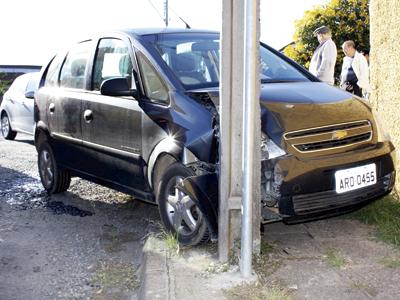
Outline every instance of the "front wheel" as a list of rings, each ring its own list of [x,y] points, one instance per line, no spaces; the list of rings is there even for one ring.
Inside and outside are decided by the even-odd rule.
[[[7,113],[4,112],[1,117],[1,130],[3,137],[7,140],[14,140],[17,134],[17,132],[13,131],[11,127],[10,121],[8,116]]]
[[[38,164],[39,172],[42,184],[46,191],[50,194],[54,194],[63,192],[67,190],[70,185],[71,177],[68,171],[60,168],[57,164],[53,151],[51,147],[47,142],[43,142],[39,147],[38,156]]]
[[[161,220],[165,228],[170,232],[177,236],[178,241],[183,245],[195,245],[209,241],[209,230],[204,216],[195,202],[185,193],[178,188],[178,184],[188,177],[195,175],[192,170],[189,169],[180,163],[174,163],[167,168],[161,179],[158,190],[157,198]]]

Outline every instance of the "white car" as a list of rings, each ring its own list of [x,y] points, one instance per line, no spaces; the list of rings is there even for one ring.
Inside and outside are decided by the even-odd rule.
[[[34,94],[38,84],[39,72],[32,72],[20,76],[16,78],[8,90],[4,95],[0,108],[1,124],[1,131],[4,138],[12,141],[16,136],[17,132],[22,132],[28,134],[33,135],[34,129],[33,109],[34,107]]]

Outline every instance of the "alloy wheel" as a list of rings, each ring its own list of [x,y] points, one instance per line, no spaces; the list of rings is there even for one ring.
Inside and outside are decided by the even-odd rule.
[[[9,133],[10,129],[10,125],[9,120],[7,115],[6,115],[1,118],[1,129],[3,137],[7,137]]]
[[[54,172],[53,165],[50,155],[50,154],[47,150],[43,150],[40,155],[39,169],[42,176],[43,182],[46,186],[46,187],[50,187],[53,181],[54,176]]]
[[[178,176],[173,178],[168,182],[167,189],[168,193],[166,206],[168,218],[170,223],[178,234],[179,235],[189,235],[196,231],[198,227],[201,222],[202,214],[197,206],[190,196],[185,193],[177,187],[183,180],[183,178]]]

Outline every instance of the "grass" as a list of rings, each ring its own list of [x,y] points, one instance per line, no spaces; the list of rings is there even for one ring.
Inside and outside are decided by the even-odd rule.
[[[123,290],[133,290],[139,288],[139,280],[137,279],[136,272],[135,268],[130,264],[119,262],[113,262],[102,262],[99,267],[96,271],[92,279],[92,283],[100,286],[103,293],[106,293],[108,290],[116,288]]]
[[[380,263],[386,267],[389,268],[400,268],[400,259],[398,258],[385,257],[381,259]]]
[[[324,259],[331,267],[342,268],[346,263],[346,262],[344,258],[340,253],[340,252],[335,249],[331,248],[330,248],[325,251],[325,254]]]
[[[252,284],[247,283],[236,286],[228,290],[225,290],[224,292],[227,298],[231,300],[244,300],[242,299],[251,300],[291,300],[292,298],[288,290],[285,288],[278,286],[270,286],[262,285],[257,282]]]
[[[166,230],[163,228],[162,227],[161,236],[161,237],[164,241],[168,251],[171,253],[174,253],[179,254],[180,250],[180,245],[179,243],[177,234],[175,234]]]
[[[350,215],[351,217],[357,219],[366,224],[373,225],[376,227],[376,237],[380,240],[392,244],[398,248],[400,248],[400,201],[396,196],[392,195],[388,195],[376,201],[356,212]]]
[[[378,295],[378,293],[376,289],[367,284],[360,281],[354,281],[356,282],[352,282],[349,287],[353,289],[363,291],[367,293],[374,298]]]

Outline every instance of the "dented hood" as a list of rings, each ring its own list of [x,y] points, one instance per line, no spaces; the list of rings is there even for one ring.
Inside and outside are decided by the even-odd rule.
[[[267,134],[279,145],[281,143],[284,132],[292,131],[347,122],[370,119],[372,118],[371,110],[367,104],[361,100],[344,91],[326,84],[318,82],[291,82],[289,83],[274,83],[262,84],[260,93],[261,115],[261,123],[262,131]],[[189,92],[196,93],[208,93],[213,103],[217,106],[219,105],[219,95],[218,88],[209,89],[195,90]]]
[[[371,110],[368,105],[351,94],[331,86],[324,83],[306,82],[298,82],[294,83],[286,83],[266,84],[262,86],[260,98],[261,100],[261,124],[263,132],[267,133],[277,144],[281,144],[282,135],[285,132],[323,126],[362,120],[371,119]]]

